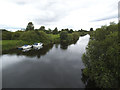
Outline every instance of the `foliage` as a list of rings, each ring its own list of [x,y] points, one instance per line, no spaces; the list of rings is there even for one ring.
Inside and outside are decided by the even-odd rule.
[[[72,32],[73,38],[74,41],[79,39],[79,33],[75,32],[73,34]]]
[[[87,50],[85,54],[83,54],[82,59],[86,67],[83,71],[84,75],[89,76],[89,79],[95,81],[97,87],[104,88],[115,88],[119,86],[120,76],[118,73],[120,73],[120,70],[117,68],[120,68],[119,63],[120,65],[120,62],[118,58],[120,58],[119,51],[120,47],[118,45],[118,41],[119,41],[118,37],[117,24],[113,24],[108,26],[103,26],[95,31],[91,34],[91,38],[87,48],[85,49]]]
[[[2,33],[2,40],[11,40],[12,36],[12,32],[5,30],[3,30]]]
[[[64,31],[63,30],[60,34],[60,39],[63,40],[67,40],[68,32]]]
[[[53,34],[58,34],[58,30],[57,27],[53,30]]]
[[[12,38],[10,39],[15,40],[19,40],[20,36],[21,35],[23,31],[17,31],[12,33]]]
[[[71,33],[71,34],[66,31],[62,31],[60,34],[60,39],[62,43],[66,43],[70,44],[76,42],[79,38],[79,33],[77,32]]]
[[[30,43],[20,40],[2,40],[2,50],[5,51],[3,50],[8,50],[13,48],[17,48],[17,47],[25,44],[29,44]]]
[[[45,26],[41,26],[39,29],[40,31],[44,31],[45,30]]]
[[[93,31],[93,28],[90,28],[90,31]]]
[[[34,30],[34,26],[32,22],[29,22],[26,28],[26,30]]]
[[[29,42],[35,42],[39,40],[39,36],[37,35],[35,31],[26,31],[28,32],[24,32],[20,37],[20,40],[28,41]]]
[[[71,29],[67,32],[69,33],[73,33],[74,32],[73,29]]]
[[[84,31],[83,30],[81,34],[81,31],[80,33],[76,31],[73,31],[71,28],[70,31],[67,27],[67,29],[62,29],[62,31],[58,31],[57,26],[53,31],[49,28],[47,31],[45,28],[45,26],[41,26],[39,29],[35,29],[34,31],[34,26],[32,22],[29,22],[26,28],[26,31],[21,31],[11,32],[6,30],[2,30],[2,40],[12,40],[10,41],[14,40],[18,40],[18,41],[20,40],[24,42],[29,42],[29,44],[32,44],[36,42],[41,42],[45,44],[43,45],[46,45],[52,43],[59,43],[61,42],[59,41],[64,42],[67,44],[75,43],[78,39],[80,35],[85,35],[86,32]],[[7,48],[7,44],[5,47]],[[12,46],[11,44],[11,49],[12,47]],[[17,46],[15,45],[13,45],[13,46]],[[12,43],[15,44],[17,43]]]

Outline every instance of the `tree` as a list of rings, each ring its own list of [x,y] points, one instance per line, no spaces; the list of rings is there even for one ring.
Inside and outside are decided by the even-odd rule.
[[[87,49],[85,54],[83,55],[82,59],[85,65],[85,69],[83,70],[83,74],[89,77],[87,78],[95,82],[97,87],[102,88],[118,88],[119,85],[120,87],[120,74],[119,76],[120,70],[120,62],[119,57],[120,59],[119,51],[119,47],[118,43],[119,39],[118,35],[118,31],[116,30],[118,26],[116,25],[112,25],[108,26],[102,27],[93,32],[94,33],[90,36],[95,39],[92,39],[90,40],[88,45],[86,49]],[[88,83],[88,80],[87,81]]]
[[[34,30],[34,26],[32,22],[29,22],[26,28],[26,30]]]
[[[79,39],[79,34],[77,32],[73,32],[75,33],[72,33],[73,37],[74,42],[75,41]]]
[[[116,23],[114,22],[110,22],[110,25],[116,25]]]
[[[57,27],[53,30],[53,34],[58,34],[58,30]]]
[[[39,29],[39,30],[44,31],[45,31],[45,26],[41,26]]]
[[[24,32],[22,35],[21,33],[20,40],[24,40],[25,41],[35,43],[33,42],[39,41],[39,35],[37,35],[36,31],[26,31],[28,32]]]
[[[18,32],[13,32],[12,36],[12,40],[18,40],[21,34],[21,32],[17,31]]]
[[[93,28],[90,28],[90,31],[93,31]]]
[[[68,32],[66,31],[62,31],[60,34],[60,39],[63,40],[67,40],[68,34]]]
[[[2,30],[2,40],[11,40],[12,36],[12,32],[6,30]]]
[[[51,34],[52,31],[49,27],[46,33],[48,34]]]
[[[69,32],[69,33],[73,33],[74,32],[71,28]]]

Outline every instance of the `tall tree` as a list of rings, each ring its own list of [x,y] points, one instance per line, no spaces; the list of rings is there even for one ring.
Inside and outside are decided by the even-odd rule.
[[[74,32],[71,28],[69,32],[69,33],[73,33]]]
[[[93,31],[93,28],[90,28],[90,31]]]
[[[53,34],[58,34],[58,30],[57,27],[53,30]]]
[[[34,30],[34,26],[32,22],[29,22],[26,28],[26,30]]]
[[[41,26],[39,29],[39,30],[44,31],[45,31],[45,26]]]

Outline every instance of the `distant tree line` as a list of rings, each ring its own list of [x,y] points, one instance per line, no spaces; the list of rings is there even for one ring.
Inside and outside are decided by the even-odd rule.
[[[51,30],[53,29],[48,28],[48,30],[44,27],[46,26],[42,26],[38,29],[34,29],[34,26],[32,22],[29,22],[26,28],[26,31],[30,30],[28,31],[34,30],[43,31],[47,33],[48,34],[60,34],[60,32],[65,31],[69,33],[71,33],[76,32],[72,29],[67,29],[69,28],[65,29],[58,30],[58,28],[56,26],[55,29]],[[78,32],[90,32],[86,30],[81,30],[83,29],[76,31]],[[90,28],[90,31],[93,31],[93,28]]]
[[[46,26],[42,26],[38,29],[34,29],[34,26],[32,22],[29,22],[25,30],[24,31],[20,30],[19,30],[15,32],[8,31],[6,30],[2,30],[2,40],[22,40],[30,42],[36,42],[38,41],[46,43],[55,42],[53,41],[57,42],[61,42],[72,43],[74,41],[78,40],[79,36],[82,35],[80,36],[84,35],[89,34],[89,31],[83,30],[82,29],[77,31],[73,30],[74,29],[70,29],[66,28],[68,29],[64,29],[58,30],[58,29],[56,26],[55,29],[51,30],[53,29],[48,28],[48,30],[44,27]]]

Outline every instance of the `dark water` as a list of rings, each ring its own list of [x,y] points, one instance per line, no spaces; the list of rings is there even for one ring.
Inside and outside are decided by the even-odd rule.
[[[46,46],[39,50],[31,50],[27,52],[22,52],[19,50],[11,50],[2,55],[0,58],[2,58],[3,80],[3,88],[84,88],[85,86],[85,85],[81,79],[82,78],[82,74],[81,69],[85,68],[84,67],[84,65],[81,59],[82,54],[85,52],[85,48],[87,45],[89,41],[89,35],[85,35],[87,36],[80,37],[76,44],[72,44],[68,46],[65,46],[65,47],[58,44],[57,46],[56,44],[52,45]]]

